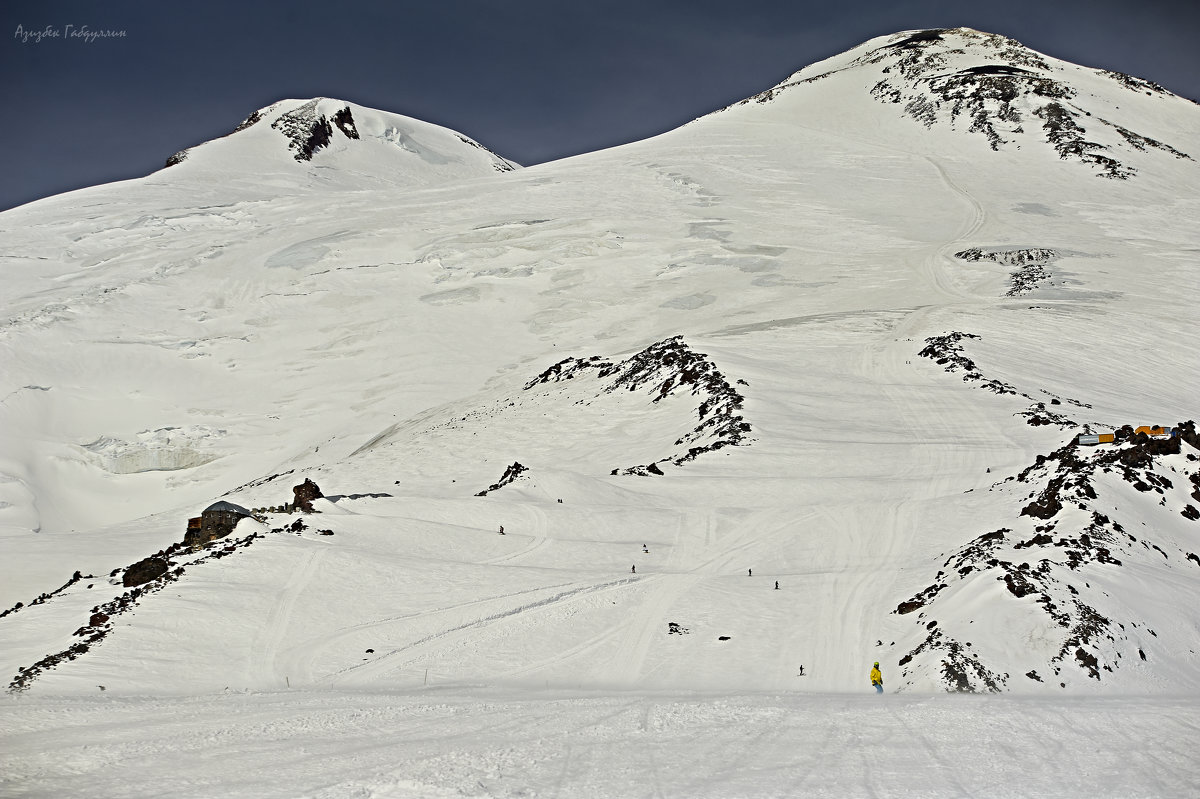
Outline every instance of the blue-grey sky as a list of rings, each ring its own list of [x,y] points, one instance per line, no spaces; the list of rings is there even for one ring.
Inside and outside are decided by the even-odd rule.
[[[164,0],[7,0],[0,7],[0,94],[7,117],[0,129],[0,210],[72,189],[151,173],[176,151],[227,133],[252,111],[282,98],[329,96],[442,124],[469,135],[507,158],[529,165],[646,138],[769,87],[809,63],[848,49],[874,36],[915,28],[966,26],[1003,34],[1057,58],[1145,77],[1181,95],[1200,99],[1200,3],[1195,0],[842,0],[424,0],[349,0],[320,3],[218,0],[187,4]],[[78,34],[115,33],[106,39]]]

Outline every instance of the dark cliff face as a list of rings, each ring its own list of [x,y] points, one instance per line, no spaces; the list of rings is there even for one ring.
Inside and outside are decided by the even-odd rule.
[[[360,137],[352,112],[347,104],[330,117],[317,113],[317,107],[322,98],[317,98],[281,115],[270,126],[284,135],[288,142],[288,147],[296,161],[301,163],[311,161],[315,153],[329,145],[333,138],[335,129],[348,139],[359,141]],[[243,131],[260,123],[278,104],[253,112],[227,136]],[[190,148],[179,151],[168,158],[164,167],[174,166],[186,160],[190,153]]]
[[[271,126],[286,136],[294,159],[299,162],[311,161],[314,153],[330,145],[335,127],[349,139],[360,139],[350,108],[346,106],[335,113],[331,119],[317,112],[318,98],[282,115]]]

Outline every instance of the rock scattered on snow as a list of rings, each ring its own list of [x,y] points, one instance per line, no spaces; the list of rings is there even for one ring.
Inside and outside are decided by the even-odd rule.
[[[956,331],[946,334],[927,338],[925,347],[919,352],[919,356],[929,358],[950,373],[963,370],[963,382],[976,382],[980,388],[1002,395],[1012,395],[1022,397],[1031,403],[1026,409],[1015,414],[1024,417],[1030,426],[1055,425],[1064,428],[1080,427],[1079,423],[1064,414],[1049,409],[1046,402],[999,380],[986,378],[972,359],[966,356],[961,342],[972,339],[980,339],[978,335]],[[1091,408],[1089,404],[1073,399],[1061,398],[1043,391],[1051,398],[1048,405],[1059,406],[1064,402],[1080,408]],[[1084,425],[1085,429],[1090,432],[1090,426]]]
[[[1010,275],[1010,289],[1006,292],[1006,296],[1019,296],[1033,290],[1049,280],[1051,276],[1047,269],[1050,263],[1060,256],[1056,251],[1046,248],[1002,249],[985,249],[977,247],[956,253],[955,257],[971,262],[990,261],[1017,268]]]
[[[654,404],[674,394],[685,392],[702,399],[696,411],[699,421],[695,428],[675,441],[676,452],[652,463],[611,470],[613,475],[663,475],[660,464],[669,463],[680,466],[706,453],[730,446],[748,445],[751,427],[742,414],[744,398],[704,354],[693,351],[679,335],[656,343],[618,363],[598,356],[581,359],[568,358],[553,365],[525,385],[526,391],[538,385],[574,379],[584,373],[594,371],[596,376],[605,382],[601,393],[611,393],[621,389],[631,391],[646,390]]]
[[[1120,427],[1113,445],[1083,450],[1073,440],[1048,455],[1039,455],[1031,466],[995,485],[994,490],[1010,491],[1030,485],[1033,491],[1013,498],[1016,517],[1010,526],[980,535],[950,554],[928,586],[894,608],[897,615],[916,614],[925,639],[899,661],[902,668],[923,658],[938,658],[945,687],[957,691],[997,691],[1005,689],[1009,676],[989,669],[984,657],[927,619],[976,585],[973,596],[984,590],[982,581],[999,581],[1013,601],[1034,602],[1049,623],[1060,630],[1057,649],[1046,652],[1045,669],[1060,675],[1066,663],[1074,663],[1090,679],[1101,680],[1104,673],[1118,669],[1124,656],[1147,658],[1135,631],[1145,629],[1153,636],[1148,619],[1130,618],[1126,607],[1088,588],[1086,575],[1099,568],[1145,567],[1192,568],[1200,565],[1200,558],[1165,541],[1155,542],[1146,529],[1136,538],[1116,519],[1122,508],[1104,486],[1111,474],[1143,494],[1161,495],[1160,503],[1147,503],[1148,512],[1172,513],[1189,498],[1200,499],[1200,439],[1191,420],[1177,424],[1175,437],[1160,439]],[[1170,476],[1179,472],[1183,462],[1189,485],[1176,485]]]

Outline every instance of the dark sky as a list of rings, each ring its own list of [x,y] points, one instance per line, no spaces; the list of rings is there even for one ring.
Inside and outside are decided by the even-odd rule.
[[[1185,96],[1200,99],[1200,3],[1195,0],[821,0],[353,0],[316,3],[215,0],[188,4],[166,0],[7,0],[0,5],[0,97],[7,112],[0,131],[0,210],[71,189],[151,173],[178,150],[227,133],[252,111],[282,98],[334,97],[444,125],[473,137],[500,154],[527,165],[646,138],[774,85],[793,71],[879,35],[916,28],[965,26],[1007,35],[1054,57],[1143,77]],[[85,29],[124,34],[91,41],[72,35]]]

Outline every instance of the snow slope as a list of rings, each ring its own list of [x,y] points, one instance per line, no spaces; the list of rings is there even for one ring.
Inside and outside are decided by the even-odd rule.
[[[243,192],[257,187],[343,189],[409,188],[515,169],[517,165],[492,153],[478,143],[454,131],[416,119],[329,98],[316,98],[308,100],[283,100],[252,113],[229,135],[180,152],[168,159],[167,167],[179,167],[157,173],[150,182],[183,181],[231,184]]]
[[[248,691],[255,716],[269,725],[286,690],[303,703],[429,709],[423,687],[485,685],[511,704],[534,692],[532,718],[511,728],[531,731],[562,710],[565,731],[585,729],[593,714],[645,713],[666,692],[697,691],[701,723],[722,724],[708,699],[721,696],[765,738],[804,695],[822,720],[786,739],[808,750],[840,728],[832,721],[878,659],[890,691],[1054,694],[1051,704],[924,705],[915,697],[881,724],[882,735],[902,734],[913,714],[953,715],[948,729],[974,735],[982,712],[1064,730],[1072,713],[1151,720],[1152,711],[1097,695],[1151,695],[1167,719],[1155,742],[1196,740],[1185,721],[1200,687],[1198,460],[1194,439],[1161,446],[1129,437],[1105,450],[1071,446],[1075,434],[1196,419],[1196,360],[1200,110],[1148,84],[1063,63],[994,36],[959,30],[885,36],[803,71],[766,93],[648,141],[517,171],[486,169],[415,184],[365,185],[350,166],[303,184],[245,186],[203,174],[239,136],[276,134],[263,120],[147,179],[65,195],[0,214],[3,249],[0,523],[7,566],[0,607],[63,590],[0,617],[0,663],[20,693],[5,708],[30,726],[62,695],[115,694],[69,706],[91,725],[114,701],[134,718],[158,712],[144,694],[194,695],[199,714],[222,714],[222,691]],[[204,551],[174,550],[189,518],[220,497],[251,509],[284,504],[307,476],[326,492],[311,517],[266,513]],[[404,769],[327,795],[434,795],[425,782],[490,796],[511,790],[472,773],[458,743],[432,749],[474,776],[448,781]],[[755,783],[715,781],[712,795],[780,795],[818,760],[806,752]],[[874,773],[893,774],[902,750],[887,750],[879,772],[842,765],[812,792],[878,796]],[[525,786],[572,796],[597,783],[596,770],[556,760]],[[128,564],[164,550],[173,572],[136,590],[118,584]],[[627,725],[602,725],[603,769],[624,757]],[[1169,754],[1164,773],[1147,794],[1196,790]],[[1060,794],[1123,793],[1081,768]],[[472,736],[495,761],[507,720]],[[24,736],[28,783],[53,785]],[[1012,793],[1044,793],[1048,761]],[[538,691],[598,691],[559,707]],[[986,788],[957,778],[936,795],[970,795]],[[1106,730],[1099,752],[1124,751],[1126,740]],[[917,789],[916,769],[899,777],[897,794]],[[331,749],[357,764],[357,743]],[[672,784],[661,795],[706,795]],[[189,732],[170,727],[177,753]],[[462,698],[475,714],[492,700]],[[1034,741],[1012,758],[1033,759]]]
[[[0,779],[0,791],[10,795],[157,796],[166,784],[176,796],[438,799],[442,797],[839,797],[1174,797],[1195,795],[1198,786],[1192,762],[1195,703],[1161,698],[1024,698],[770,694],[505,692],[435,688],[421,693],[264,692],[181,697],[24,697],[9,734],[1,737],[9,763]]]

